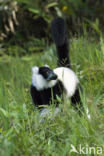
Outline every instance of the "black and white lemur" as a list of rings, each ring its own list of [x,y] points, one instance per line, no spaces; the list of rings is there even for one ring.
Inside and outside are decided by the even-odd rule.
[[[52,70],[51,68],[47,66],[39,67],[36,66],[32,68],[32,77],[31,94],[33,101],[36,106],[48,105],[50,104],[52,99],[54,99],[55,104],[58,105],[57,100],[57,96],[63,96],[63,92],[64,94],[64,95],[67,99],[70,98],[71,100],[72,105],[77,106],[77,104],[80,104],[81,106],[81,100],[79,92],[79,81],[77,76],[71,68],[69,56],[69,46],[68,41],[66,24],[63,18],[58,17],[52,21],[51,26],[52,37],[56,45],[57,52],[58,56],[58,68]]]

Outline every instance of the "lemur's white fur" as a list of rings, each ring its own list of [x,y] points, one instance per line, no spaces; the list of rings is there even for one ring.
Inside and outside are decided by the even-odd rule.
[[[38,91],[45,89],[50,88],[54,86],[55,86],[55,85],[57,82],[57,80],[54,80],[48,81],[40,74],[39,73],[39,67],[36,66],[32,68],[32,85],[35,86]]]
[[[49,88],[55,86],[55,85],[57,82],[57,80],[59,80],[61,81],[66,91],[66,96],[69,97],[73,96],[75,92],[77,86],[79,82],[79,81],[76,75],[71,69],[64,67],[60,67],[53,70],[54,72],[58,77],[58,79],[56,80],[53,80],[49,81],[45,80],[43,76],[40,74],[39,73],[39,67],[36,66],[32,68],[32,82],[33,86],[34,86],[38,89],[36,90],[41,90]]]
[[[66,93],[67,95],[65,96],[69,97],[73,96],[77,87],[77,86],[79,82],[79,81],[76,75],[71,69],[64,67],[61,67],[57,68],[53,70],[54,72],[58,77],[58,78],[62,83],[66,91]]]

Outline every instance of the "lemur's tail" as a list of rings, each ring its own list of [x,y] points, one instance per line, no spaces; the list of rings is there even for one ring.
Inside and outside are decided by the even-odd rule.
[[[69,46],[67,34],[67,30],[66,23],[63,18],[58,17],[56,18],[52,21],[51,26],[52,37],[56,45],[58,57],[58,66],[62,66],[71,68],[70,67],[70,63],[69,54]]]

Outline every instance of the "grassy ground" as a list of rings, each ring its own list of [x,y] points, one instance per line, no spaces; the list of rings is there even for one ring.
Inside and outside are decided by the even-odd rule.
[[[76,73],[77,73],[83,87],[82,100],[85,107],[89,107],[90,112],[91,116],[91,120],[87,119],[86,115],[80,117],[73,109],[68,102],[61,105],[63,112],[61,113],[53,119],[47,118],[44,122],[40,122],[39,113],[32,104],[29,89],[31,82],[31,67],[35,65],[40,65],[49,64],[52,68],[56,67],[56,59],[54,56],[54,48],[53,46],[48,49],[43,53],[34,54],[20,58],[16,57],[8,57],[4,55],[0,60],[0,156],[64,156],[73,156],[86,154],[87,155],[98,155],[97,151],[99,146],[103,149],[104,143],[104,85],[103,81],[104,77],[104,42],[103,40],[96,42],[91,39],[90,40],[86,37],[80,37],[77,39],[74,38],[71,42],[71,53],[70,51],[72,67]],[[70,153],[71,148],[71,144],[79,151],[80,145],[85,148],[83,153],[79,154],[74,152]],[[95,154],[92,152],[87,154],[87,148],[89,151],[89,147],[96,147]],[[100,155],[104,156],[104,151]]]

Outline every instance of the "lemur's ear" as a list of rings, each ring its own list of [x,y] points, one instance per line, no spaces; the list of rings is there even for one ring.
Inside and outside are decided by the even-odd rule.
[[[32,73],[38,73],[39,69],[39,67],[35,66],[33,67],[32,68]]]
[[[50,66],[46,64],[43,66],[48,67]]]

